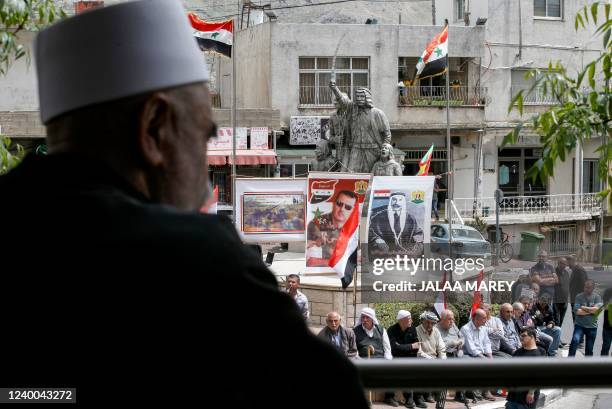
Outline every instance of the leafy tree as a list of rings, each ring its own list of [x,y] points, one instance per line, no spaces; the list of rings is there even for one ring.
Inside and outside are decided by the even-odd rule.
[[[15,153],[11,153],[11,140],[7,137],[0,134],[0,175],[6,173],[13,168],[18,165],[21,160],[25,154],[25,151],[21,145],[16,145],[15,150],[14,148]]]
[[[612,142],[610,136],[610,116],[612,108],[612,101],[610,97],[610,72],[612,44],[611,39],[612,23],[610,19],[610,5],[606,2],[597,2],[584,7],[575,17],[575,29],[585,28],[585,24],[597,24],[602,12],[605,20],[597,27],[595,34],[602,36],[603,48],[600,56],[588,64],[575,77],[570,76],[561,62],[549,63],[548,70],[532,70],[525,77],[534,79],[534,85],[525,92],[521,91],[513,97],[508,111],[515,109],[522,115],[524,97],[535,92],[547,97],[553,97],[557,104],[546,112],[531,117],[531,125],[537,132],[544,148],[542,157],[527,171],[527,176],[534,180],[539,177],[544,181],[549,176],[554,176],[554,165],[557,160],[564,161],[579,142],[583,144],[595,136],[601,137],[601,144],[597,150],[600,157],[598,171],[601,181],[607,180],[608,188],[600,193],[603,198],[608,197],[612,206],[612,176],[610,172],[612,161]],[[521,123],[504,138],[504,145],[517,142],[520,131],[525,124]]]
[[[36,31],[65,16],[60,3],[53,0],[0,0],[0,76],[6,75],[13,61],[25,56],[29,59],[29,55],[27,50],[19,41],[18,34],[22,31]]]

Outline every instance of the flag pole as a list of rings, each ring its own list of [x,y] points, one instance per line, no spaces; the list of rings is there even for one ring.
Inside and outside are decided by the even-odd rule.
[[[449,258],[452,258],[452,246],[453,242],[452,237],[452,229],[453,209],[452,205],[453,195],[452,148],[451,142],[450,121],[450,81],[449,79],[450,75],[449,52],[450,38],[447,37],[446,74],[446,134],[447,156],[447,172],[448,170],[447,185],[448,198],[447,202],[448,210],[447,209],[449,228]],[[449,282],[453,284],[453,275],[451,271]],[[448,30],[448,20],[445,18],[445,24]]]
[[[232,181],[232,211],[233,223],[236,224],[237,217],[236,214],[236,147],[237,143],[236,130],[236,68],[235,64],[236,42],[236,26],[237,18],[233,19],[232,40],[231,54],[232,68],[232,103],[231,112],[232,134],[232,165],[231,169]]]

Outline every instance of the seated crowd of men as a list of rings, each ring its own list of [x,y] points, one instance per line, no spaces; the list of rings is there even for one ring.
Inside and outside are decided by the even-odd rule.
[[[597,314],[603,304],[601,296],[594,291],[594,282],[588,278],[583,268],[576,264],[574,259],[560,258],[556,269],[546,262],[546,255],[543,251],[528,276],[520,277],[512,291],[513,303],[505,303],[500,306],[499,317],[492,315],[491,305],[483,304],[473,312],[471,320],[459,329],[456,324],[453,311],[445,310],[438,314],[427,311],[420,315],[420,325],[415,328],[410,311],[401,310],[397,313],[396,323],[385,329],[379,322],[373,308],[365,308],[361,310],[358,321],[353,329],[344,327],[337,311],[327,314],[326,327],[321,330],[318,336],[334,345],[345,356],[352,359],[370,358],[375,359],[414,358],[436,359],[459,358],[489,359],[536,356],[555,356],[561,346],[561,327],[569,300],[574,321],[574,330],[568,356],[574,356],[582,338],[586,336],[585,355],[592,355],[597,328]],[[407,390],[402,392],[405,407],[427,408],[427,403],[436,403],[437,407],[442,407],[440,393]],[[539,391],[535,390],[508,393],[506,409],[536,408]],[[308,302],[304,294],[297,290],[300,276],[292,275],[288,277],[288,292],[293,296],[306,318],[308,317]],[[470,400],[474,403],[480,400],[496,400],[490,391],[455,391],[454,400],[467,404]],[[612,335],[606,311],[604,320],[602,357],[609,354]],[[385,392],[385,403],[396,408],[400,404],[394,391]],[[604,294],[605,302],[610,303],[612,292],[609,288]]]
[[[547,356],[546,351],[537,345],[536,329],[532,326],[520,326],[517,317],[519,311],[510,304],[502,304],[499,318],[491,315],[491,305],[483,304],[481,308],[475,310],[471,321],[459,329],[455,323],[453,310],[442,310],[440,319],[434,312],[427,311],[419,316],[421,325],[414,327],[410,311],[401,310],[397,313],[396,323],[386,329],[380,324],[372,307],[361,309],[357,325],[353,329],[342,326],[340,315],[336,312],[330,312],[327,317],[327,326],[320,331],[319,336],[337,347],[340,352],[352,359],[369,359],[417,358],[434,359],[463,358],[484,359],[507,358],[514,356]],[[420,391],[406,390],[402,392],[404,400],[403,404],[409,408],[427,408],[427,402],[436,403],[440,401],[440,393],[431,394]],[[454,400],[465,403],[483,400],[496,400],[490,391],[455,391]],[[513,393],[508,395],[509,409],[514,402],[526,406],[537,401],[537,391],[525,391],[525,393]],[[396,407],[400,405],[394,391],[385,392],[385,404]],[[524,308],[518,301],[514,307],[520,307],[521,315]]]

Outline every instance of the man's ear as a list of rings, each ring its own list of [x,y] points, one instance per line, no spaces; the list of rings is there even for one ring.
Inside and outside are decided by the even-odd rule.
[[[165,151],[168,141],[167,139],[169,135],[167,131],[171,125],[171,103],[168,97],[163,93],[158,92],[153,94],[145,101],[142,109],[140,115],[138,127],[138,141],[137,145],[140,152],[145,163],[153,167],[161,165],[164,161]]]

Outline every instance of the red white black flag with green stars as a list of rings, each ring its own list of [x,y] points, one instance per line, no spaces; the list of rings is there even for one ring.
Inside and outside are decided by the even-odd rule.
[[[434,37],[432,41],[427,46],[421,57],[420,57],[416,66],[416,78],[421,79],[443,74],[447,70],[448,40],[448,25],[446,25],[442,31]]]

